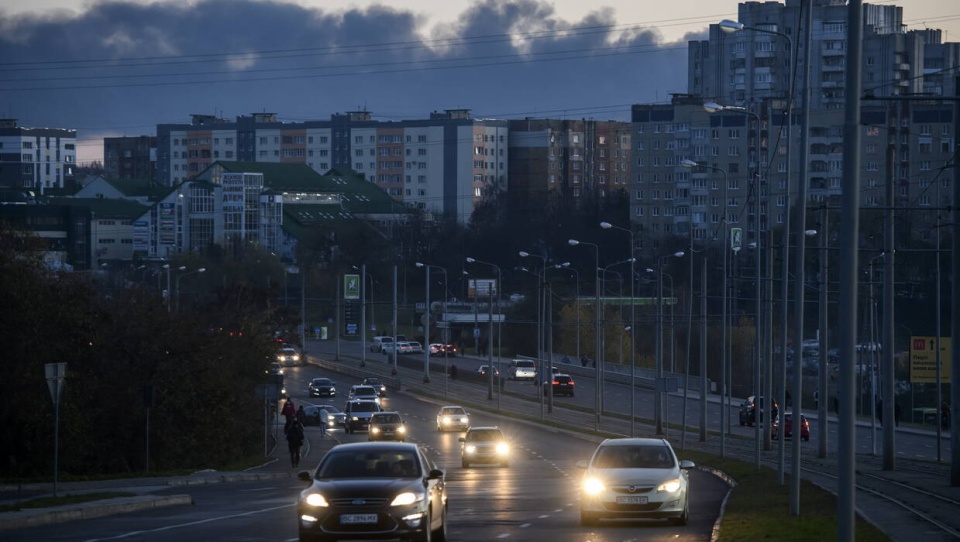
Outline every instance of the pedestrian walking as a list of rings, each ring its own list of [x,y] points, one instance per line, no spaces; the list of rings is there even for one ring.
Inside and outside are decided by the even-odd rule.
[[[950,408],[946,401],[942,401],[940,409],[941,413],[941,427],[945,430],[949,429],[950,423]]]
[[[456,380],[457,375],[458,371],[457,367],[455,363],[454,363],[449,367],[449,372],[451,380]]]
[[[306,417],[303,405],[300,405],[297,409],[295,415],[296,422],[304,426],[306,422]]]
[[[589,361],[586,355],[584,354],[580,356],[580,360],[582,367],[586,368],[589,363]]]
[[[290,456],[291,464],[294,468],[298,467],[301,459],[301,448],[305,440],[304,433],[304,427],[298,421],[294,420],[286,434]]]
[[[296,413],[296,409],[293,402],[291,398],[287,398],[282,408],[281,413],[286,419],[287,424],[295,417]]]

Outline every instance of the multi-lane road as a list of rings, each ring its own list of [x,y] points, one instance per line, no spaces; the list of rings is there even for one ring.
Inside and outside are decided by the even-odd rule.
[[[448,539],[460,541],[518,540],[609,541],[630,539],[708,541],[728,486],[716,476],[699,470],[691,473],[691,515],[689,524],[680,528],[664,521],[632,522],[587,528],[580,526],[577,499],[580,472],[574,463],[591,455],[596,441],[478,411],[471,411],[473,425],[499,425],[511,441],[513,453],[508,469],[490,465],[461,469],[459,432],[436,432],[435,417],[442,401],[431,401],[391,391],[384,407],[401,412],[410,431],[408,441],[420,443],[445,472],[449,493]],[[297,536],[294,502],[304,484],[292,478],[189,487],[194,504],[139,512],[4,533],[4,541],[127,540],[158,541],[218,540],[222,541],[295,540]],[[308,379],[318,376],[332,376],[338,383],[338,406],[350,385],[359,382],[358,378],[328,372],[310,365],[286,369],[286,384],[296,402],[323,402],[305,397]],[[321,439],[318,428],[310,427],[302,467],[315,465],[325,450],[337,442],[366,441],[366,433],[345,434],[339,429]],[[293,472],[281,448],[275,454],[282,459],[271,468]],[[164,489],[157,493],[184,493],[184,488]]]

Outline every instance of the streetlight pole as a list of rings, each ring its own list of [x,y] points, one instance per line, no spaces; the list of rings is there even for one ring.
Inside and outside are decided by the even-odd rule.
[[[178,275],[175,282],[176,300],[176,311],[179,312],[179,303],[180,295],[179,297],[180,287],[180,280],[185,276],[193,274],[203,273],[207,270],[202,267],[196,270],[183,273]],[[182,271],[186,269],[185,265],[178,268]]]
[[[595,431],[599,431],[599,427],[602,413],[601,400],[602,364],[602,353],[600,349],[600,338],[601,334],[600,323],[600,285],[598,272],[599,270],[599,246],[596,244],[585,242],[574,239],[569,239],[567,243],[571,246],[585,245],[593,247],[595,252],[595,264],[594,268],[595,284],[595,355],[594,364],[596,369],[595,396]]]
[[[728,180],[726,170],[707,164],[699,164],[687,158],[681,161],[681,166],[688,168],[695,168],[699,167],[721,173],[723,181],[720,226],[721,230],[722,266],[722,306],[721,315],[722,319],[721,332],[721,361],[720,365],[721,395],[720,437],[721,458],[725,455],[725,442],[723,412],[725,405],[723,401],[725,395],[724,390],[726,374],[727,332],[727,305],[728,301],[727,282],[728,257],[727,236],[728,231],[727,222],[727,198]],[[701,370],[701,417],[700,440],[705,442],[706,430],[706,396],[707,376],[705,365]]]
[[[424,368],[423,383],[430,383],[430,316],[431,312],[430,293],[430,268],[434,267],[440,270],[444,276],[444,284],[446,290],[447,278],[446,270],[441,267],[420,262],[416,262],[415,266],[419,268],[425,268],[426,273],[425,298],[426,305],[425,310],[425,322],[424,327],[425,331],[424,342]],[[446,292],[443,293],[445,298]]]
[[[170,264],[169,263],[161,265],[166,272],[166,283],[165,298],[164,300],[166,304],[168,313],[172,312],[171,304],[170,300],[171,296],[171,279]]]
[[[614,229],[627,232],[630,236],[630,245],[629,249],[630,263],[630,302],[631,312],[630,319],[631,355],[630,359],[631,367],[631,392],[630,396],[631,406],[630,410],[631,426],[631,438],[636,436],[635,416],[636,400],[636,386],[635,382],[636,374],[635,372],[636,368],[635,356],[636,352],[635,333],[636,324],[635,319],[635,279],[634,275],[635,271],[635,247],[633,230],[620,227],[604,221],[599,224],[603,229]]]
[[[577,269],[571,266],[571,262],[565,262],[561,264],[557,264],[555,267],[559,269],[566,269],[574,272],[576,279],[576,291],[575,308],[577,315],[577,322],[576,327],[577,331],[576,350],[576,355],[578,362],[581,358],[580,339],[580,304],[579,300],[580,294],[580,282],[579,273]]]
[[[492,343],[493,337],[493,313],[492,309],[493,295],[493,291],[488,291],[491,305],[489,321],[488,354],[489,372],[488,387],[488,400],[492,400],[493,395],[495,372],[499,371],[499,360],[500,354],[498,351],[498,362],[495,368],[493,361]],[[467,257],[465,262],[482,264],[490,266],[496,269],[497,273],[497,281],[496,290],[498,302],[498,311],[500,302],[501,280],[502,282],[501,270],[499,266],[490,262],[481,261],[471,257]],[[500,395],[498,391],[498,407],[499,409],[499,397]],[[498,332],[501,325],[498,322]]]
[[[718,24],[723,32],[730,33],[746,30],[777,36],[787,41],[788,67],[787,94],[785,112],[786,141],[784,206],[786,210],[783,225],[783,252],[781,270],[781,377],[780,387],[786,395],[786,371],[788,328],[789,267],[790,263],[789,246],[789,237],[791,229],[791,152],[790,129],[792,120],[793,90],[797,80],[797,57],[792,38],[787,33],[756,27],[748,27],[739,22],[724,20]],[[804,251],[804,241],[802,233],[806,228],[806,173],[808,158],[807,129],[809,109],[809,77],[812,7],[810,2],[806,2],[803,25],[805,29],[806,37],[802,99],[803,114],[801,135],[800,178],[797,184],[798,210],[797,240],[795,268],[794,309],[794,342],[802,345],[803,337]],[[791,513],[799,516],[800,451],[799,440],[792,444],[792,450]],[[795,406],[800,403],[802,390],[802,367],[800,363],[794,363],[793,394]],[[783,483],[785,448],[784,439],[779,439],[779,481]],[[765,391],[768,400],[772,401],[772,367],[767,367]],[[794,411],[799,413],[800,409],[794,406]]]
[[[664,301],[663,292],[663,272],[662,268],[664,260],[671,257],[684,257],[684,251],[679,251],[669,255],[658,257],[657,262],[658,291],[657,308],[657,327],[656,342],[655,390],[654,405],[655,431],[657,435],[663,435],[664,427],[663,412],[664,408],[663,399],[664,386],[663,377],[663,305]]]
[[[538,342],[537,347],[537,361],[539,368],[537,381],[542,382],[544,377],[548,371],[544,368],[549,366],[552,379],[552,358],[548,366],[544,358],[547,321],[546,314],[546,299],[545,295],[546,267],[547,261],[546,257],[540,256],[522,250],[517,253],[522,258],[532,257],[540,259],[542,265],[540,273],[538,275],[538,288],[537,321],[538,326],[537,337]],[[546,398],[543,385],[539,383],[537,393],[540,400],[541,419],[543,419],[544,405]],[[550,409],[552,413],[552,388],[550,395],[551,405]]]

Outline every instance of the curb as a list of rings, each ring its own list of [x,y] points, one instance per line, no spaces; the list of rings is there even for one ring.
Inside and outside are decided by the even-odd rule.
[[[146,510],[176,505],[194,504],[190,495],[157,496],[144,496],[124,497],[51,508],[40,508],[0,514],[0,531],[26,528],[30,527],[60,523],[82,519],[89,519],[136,511]]]

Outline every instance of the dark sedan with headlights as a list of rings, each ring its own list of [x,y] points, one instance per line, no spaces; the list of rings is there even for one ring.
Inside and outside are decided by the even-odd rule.
[[[421,541],[446,539],[447,496],[444,475],[415,443],[364,442],[337,445],[324,455],[315,472],[301,471],[298,478],[311,484],[300,494],[297,506],[297,518],[300,541],[318,541],[356,539],[409,539]]]

